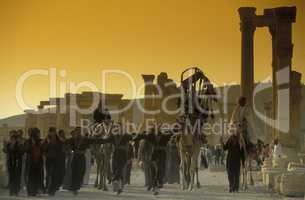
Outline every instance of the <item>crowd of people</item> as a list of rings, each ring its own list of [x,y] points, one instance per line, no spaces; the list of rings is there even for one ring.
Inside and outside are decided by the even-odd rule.
[[[225,160],[226,154],[222,147],[219,145],[212,146],[210,145],[205,145],[205,146],[201,148],[201,167],[204,168],[208,168],[211,166],[220,167],[225,165]]]
[[[6,154],[6,159],[9,181],[8,187],[11,196],[19,195],[20,190],[25,186],[28,196],[36,196],[40,194],[47,194],[53,197],[59,189],[71,190],[76,196],[81,187],[89,182],[91,159],[88,155],[92,146],[100,146],[103,144],[110,144],[112,148],[111,154],[109,162],[110,168],[109,183],[112,183],[114,192],[118,194],[122,193],[125,184],[130,184],[130,173],[132,166],[132,160],[136,158],[140,167],[144,170],[145,187],[156,195],[163,186],[164,183],[180,183],[179,172],[180,166],[179,153],[175,138],[175,131],[162,132],[157,126],[152,126],[154,127],[146,132],[135,134],[125,133],[121,131],[115,134],[111,133],[98,137],[84,133],[81,127],[77,127],[70,132],[71,137],[66,138],[67,134],[62,130],[58,130],[54,127],[50,127],[45,138],[41,138],[41,131],[37,128],[29,128],[28,133],[28,137],[24,137],[22,130],[12,130],[9,134],[9,140],[5,141],[3,150]],[[220,144],[213,147],[206,145],[201,150],[201,162],[206,169],[210,165],[219,166],[226,165],[229,183],[229,192],[238,192],[239,188],[240,169],[245,160],[246,152],[251,144],[249,139],[243,140],[250,136],[244,135],[242,124],[237,121],[240,131],[236,131],[228,138],[226,142],[221,138]],[[257,152],[257,166],[261,165],[265,157],[270,155],[270,146],[258,143],[255,148]],[[94,113],[94,122],[99,124],[111,119],[109,114],[96,110]],[[280,156],[280,146],[276,141],[275,146],[276,156]],[[240,111],[245,103],[240,100]],[[117,126],[123,126],[120,122]]]
[[[86,134],[82,134],[82,128],[78,127],[71,131],[71,137],[67,138],[63,130],[57,131],[55,127],[50,127],[45,138],[41,138],[41,131],[37,128],[30,128],[28,131],[28,137],[26,140],[22,130],[12,130],[9,134],[9,140],[5,142],[3,150],[6,154],[6,159],[9,181],[8,186],[11,196],[17,196],[23,187],[25,186],[28,196],[36,196],[42,194],[47,194],[53,197],[57,191],[61,189],[70,190],[76,195],[81,187],[85,184],[86,175],[92,166],[86,164],[88,161],[86,154],[92,145],[111,144],[112,148],[110,164],[111,168],[110,181],[113,185],[113,191],[120,195],[125,184],[130,184],[130,172],[133,158],[138,157],[139,163],[145,173],[150,175],[145,177],[147,190],[151,190],[154,194],[158,194],[158,189],[163,187],[163,182],[174,183],[179,183],[179,167],[178,152],[175,143],[171,140],[171,134],[166,134],[152,130],[148,133],[144,133],[135,135],[129,134],[111,134],[106,137],[98,138]],[[130,166],[129,167],[126,173],[126,165]],[[147,148],[153,149],[147,152]],[[128,146],[132,148],[126,148]]]
[[[28,196],[36,196],[37,194],[46,193],[53,197],[62,185],[69,185],[68,189],[76,193],[82,184],[85,168],[83,165],[84,155],[82,151],[85,151],[89,146],[90,142],[95,142],[88,139],[82,140],[82,137],[80,128],[74,129],[71,133],[71,138],[67,139],[63,130],[57,131],[55,127],[50,127],[47,136],[42,140],[39,128],[30,128],[28,131],[28,138],[23,137],[23,130],[12,130],[9,134],[9,140],[5,142],[3,150],[6,154],[6,160],[9,180],[8,187],[11,195],[13,196],[18,195],[23,186],[26,187]],[[70,159],[72,170],[71,179],[71,184],[65,183],[64,184],[67,166],[67,157],[71,158],[71,153],[73,153],[73,159]],[[67,177],[65,181],[69,181]]]

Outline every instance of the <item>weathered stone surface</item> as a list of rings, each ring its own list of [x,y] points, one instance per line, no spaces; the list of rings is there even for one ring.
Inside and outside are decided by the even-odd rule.
[[[302,197],[304,196],[305,184],[305,174],[303,173],[297,173],[289,172],[291,173],[286,173],[281,176],[280,190],[281,194],[286,195],[284,196],[298,197]]]

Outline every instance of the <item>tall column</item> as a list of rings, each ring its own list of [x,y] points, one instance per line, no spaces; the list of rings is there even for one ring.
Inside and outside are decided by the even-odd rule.
[[[153,75],[142,75],[142,77],[144,81],[145,86],[144,91],[144,122],[143,120],[144,125],[146,124],[146,120],[150,119],[154,119],[154,116],[146,112],[153,110],[154,106],[154,100],[152,96],[153,94],[154,96],[154,87],[153,82],[155,78],[155,76]]]
[[[256,12],[256,8],[252,7],[242,7],[238,9],[241,21],[240,25],[240,29],[242,33],[241,49],[241,95],[246,97],[250,105],[252,106],[252,102],[254,85],[254,65],[253,44],[253,40],[255,28],[254,19],[256,15],[255,12]]]
[[[269,29],[269,31],[272,37],[272,119],[275,120],[277,119],[277,95],[278,97],[277,90],[277,81],[276,77],[277,65],[277,57],[276,52],[277,54],[276,41],[276,26],[274,25],[272,25],[268,27]],[[272,133],[272,139],[274,139],[278,137],[277,134],[277,132],[275,128],[273,128]],[[276,127],[276,125],[274,122],[273,127]]]
[[[281,7],[274,9],[274,13],[276,20],[276,61],[277,67],[275,73],[275,80],[277,84],[275,89],[277,89],[277,115],[278,125],[277,129],[280,142],[285,146],[290,147],[295,147],[296,139],[292,134],[293,130],[291,130],[291,120],[293,116],[291,105],[292,100],[291,89],[291,66],[293,50],[292,37],[292,23],[295,22],[296,12],[296,7]]]

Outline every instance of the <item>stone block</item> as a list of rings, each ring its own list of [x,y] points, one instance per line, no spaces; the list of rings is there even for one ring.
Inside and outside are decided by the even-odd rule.
[[[265,185],[266,185],[268,189],[273,189],[274,191],[275,187],[275,180],[276,176],[278,176],[284,173],[286,171],[279,169],[271,169],[267,171],[266,170]]]
[[[305,175],[304,173],[288,172],[290,173],[286,173],[281,176],[280,191],[283,195],[291,197],[302,197],[304,196],[305,186]]]

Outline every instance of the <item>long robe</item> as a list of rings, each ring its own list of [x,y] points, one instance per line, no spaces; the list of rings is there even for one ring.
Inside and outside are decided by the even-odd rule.
[[[142,168],[144,173],[145,181],[145,186],[148,187],[152,185],[152,182],[151,177],[152,179],[151,172],[151,164],[150,164],[153,151],[153,146],[147,141],[143,139],[138,142],[135,143],[139,143],[138,148],[138,159],[142,164]]]
[[[90,147],[91,142],[93,141],[85,137],[80,137],[82,138],[72,138],[68,140],[67,139],[67,143],[71,149],[73,153],[73,155],[71,159],[71,184],[69,190],[74,191],[78,191],[81,187],[83,183],[84,176],[86,169],[86,161],[85,154],[86,150]]]
[[[241,139],[241,143],[248,148],[248,145],[254,144],[253,145],[257,144],[258,138],[262,141],[266,140],[264,135],[262,135],[263,131],[259,129],[258,123],[255,117],[251,108],[247,106],[238,106],[240,105],[236,106],[233,112],[230,123],[232,124],[235,129],[235,131],[237,131],[241,133],[243,137]]]
[[[63,149],[64,145],[61,141],[57,139],[56,141],[52,142],[46,142],[43,144],[43,148],[45,153],[46,161],[46,188],[49,195],[54,195],[55,193],[59,188],[60,187],[63,174],[61,174],[62,170],[61,168],[62,166],[62,160],[61,160],[64,153]]]
[[[230,188],[230,192],[237,191],[239,190],[240,170],[240,165],[242,161],[243,163],[245,159],[244,155],[244,148],[240,145],[238,136],[232,135],[224,145],[223,143],[223,149],[228,151],[226,167],[227,169],[228,177]]]
[[[24,151],[24,144],[19,142],[14,143],[9,142],[6,146],[5,149],[6,154],[7,152],[8,158],[8,164],[7,162],[8,167],[9,177],[9,185],[10,195],[16,195],[20,192],[21,186],[22,167],[22,163]]]
[[[88,185],[90,180],[91,166],[91,150],[89,149],[87,149],[85,154],[86,164],[86,169],[83,182],[84,185]]]
[[[26,175],[27,191],[29,196],[36,196],[38,193],[43,192],[44,188],[44,182],[43,184],[44,179],[43,158],[43,150],[41,142],[41,140],[39,140],[35,143],[33,143],[31,139],[27,141],[26,146],[27,157],[26,166]]]
[[[63,189],[68,190],[70,190],[72,183],[72,165],[71,165],[73,157],[73,154],[71,150],[67,150],[66,158],[65,163],[65,174],[63,180]]]
[[[166,182],[170,184],[177,183],[179,183],[180,178],[178,177],[180,176],[179,171],[179,167],[180,161],[179,152],[176,144],[174,140],[170,140],[168,144],[167,158],[166,175]]]

